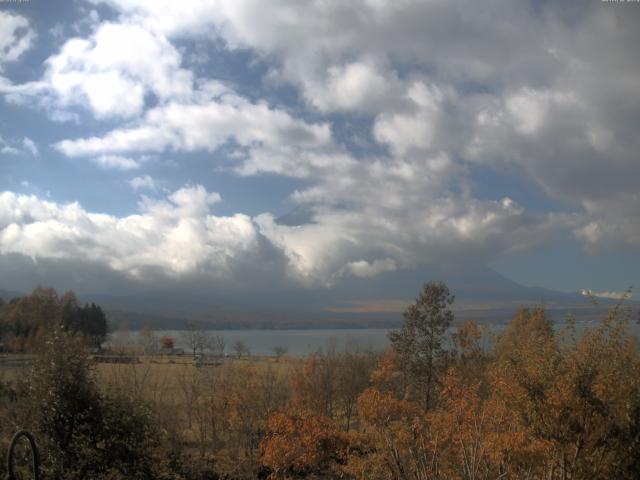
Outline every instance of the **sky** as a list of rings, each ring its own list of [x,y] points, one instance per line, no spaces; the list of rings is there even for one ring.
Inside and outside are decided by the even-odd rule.
[[[0,1],[0,256],[1,288],[43,279],[109,291],[116,284],[131,286],[270,290],[275,284],[307,289],[331,288],[344,279],[354,280],[431,265],[455,269],[488,266],[520,283],[567,291],[620,292],[640,282],[640,3],[588,1],[436,0],[292,0],[153,0]]]

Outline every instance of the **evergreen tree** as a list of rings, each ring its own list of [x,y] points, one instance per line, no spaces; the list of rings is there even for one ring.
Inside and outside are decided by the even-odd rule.
[[[422,404],[425,409],[431,408],[435,398],[434,387],[439,366],[436,361],[443,356],[442,342],[445,334],[453,320],[453,314],[449,307],[454,302],[454,297],[450,293],[448,288],[443,282],[430,282],[425,284],[415,303],[407,308],[403,315],[405,320],[401,330],[388,333],[393,348],[398,355],[399,363],[407,378],[409,387],[413,390],[412,395],[420,398]]]

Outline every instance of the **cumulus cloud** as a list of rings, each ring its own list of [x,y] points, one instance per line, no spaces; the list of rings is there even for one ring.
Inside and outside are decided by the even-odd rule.
[[[528,213],[507,198],[500,202],[476,201],[459,202],[454,199],[426,201],[419,209],[409,210],[388,208],[383,202],[372,206],[363,200],[361,204],[351,204],[349,209],[318,208],[313,215],[313,222],[295,226],[278,224],[270,214],[259,215],[256,220],[263,234],[284,252],[288,259],[290,275],[302,282],[332,285],[342,273],[354,273],[353,267],[355,262],[355,271],[373,274],[384,271],[381,267],[391,265],[378,263],[368,269],[359,263],[363,256],[393,260],[399,269],[432,262],[470,267],[504,253],[522,251],[552,241],[564,227],[576,220],[569,215],[537,215]]]
[[[26,51],[30,48],[35,38],[35,33],[31,28],[28,20],[23,16],[3,11],[0,11],[0,72],[4,63],[8,62],[15,61]]]
[[[47,59],[45,72],[41,80],[18,85],[5,81],[5,86],[0,91],[10,95],[13,102],[32,102],[54,113],[78,106],[88,109],[96,118],[129,117],[140,114],[144,110],[146,94],[153,94],[159,101],[187,98],[192,94],[193,74],[181,67],[182,57],[176,48],[163,36],[147,30],[139,25],[127,23],[112,23],[106,22],[98,25],[94,33],[88,38],[71,38],[64,43],[59,52]]]
[[[280,225],[269,212],[252,219],[242,216],[226,224],[240,225],[242,219],[255,240],[248,249],[268,247],[281,254],[291,279],[330,284],[342,275],[367,276],[425,261],[487,261],[499,255],[547,244],[569,231],[590,250],[640,247],[639,198],[637,193],[640,103],[640,65],[636,60],[639,11],[594,4],[569,12],[565,6],[546,4],[535,9],[524,3],[489,0],[479,12],[475,2],[385,2],[365,0],[267,4],[256,0],[167,1],[94,0],[111,5],[117,13],[109,22],[97,24],[87,38],[71,38],[48,60],[42,79],[18,85],[0,78],[0,89],[9,101],[42,96],[57,116],[76,106],[87,108],[99,121],[109,121],[94,134],[59,140],[54,147],[66,156],[87,158],[106,168],[134,169],[141,153],[216,151],[240,175],[276,174],[304,179],[289,198],[309,215],[298,225]],[[156,222],[163,239],[133,244],[142,253],[120,252],[94,259],[132,275],[141,269],[133,257],[170,272],[215,269],[207,244],[209,209],[220,198],[189,190],[162,200],[143,199],[137,220],[110,217],[113,223],[134,230],[141,239],[140,225]],[[273,104],[211,79],[199,78],[181,64],[183,52],[175,46],[184,40],[215,40],[232,53],[247,50],[267,67],[265,89],[280,81],[298,89],[300,105]],[[475,169],[513,172],[535,185],[568,213],[533,212],[496,190],[490,199],[474,196]],[[352,147],[338,122],[345,118],[360,122],[371,150]],[[195,242],[192,257],[154,263],[152,253],[169,258],[167,243],[191,252],[189,242]],[[129,182],[133,189],[153,192],[154,178],[140,175]],[[196,220],[171,234],[165,232],[177,221],[179,211]],[[65,239],[80,231],[69,226]]]
[[[104,155],[96,157],[91,160],[98,165],[106,169],[131,170],[139,168],[139,162],[131,158],[115,155]]]
[[[482,15],[468,15],[476,6],[471,0],[454,3],[409,1],[403,2],[374,2],[367,0],[348,2],[306,2],[285,1],[273,6],[254,0],[189,1],[178,6],[164,1],[150,3],[139,0],[104,0],[128,17],[143,23],[146,27],[172,37],[200,35],[214,26],[230,48],[251,48],[259,54],[280,61],[273,68],[273,75],[298,86],[310,103],[325,109],[366,108],[377,99],[370,97],[368,102],[353,103],[351,99],[343,96],[343,101],[335,101],[352,85],[376,85],[381,77],[391,81],[396,75],[379,68],[371,69],[372,63],[384,65],[390,60],[396,64],[426,68],[457,79],[480,78],[484,80],[516,75],[522,78],[554,63],[538,40],[540,24],[527,7],[502,0],[493,0],[487,3]],[[496,18],[504,19],[500,28],[496,28]],[[355,62],[353,57],[365,60]]]
[[[2,137],[0,135],[0,153],[5,154],[12,155],[16,155],[20,153],[19,149],[12,145],[13,142],[10,142],[6,140]]]
[[[156,181],[152,177],[148,175],[144,175],[142,176],[138,176],[133,178],[129,181],[129,185],[135,190],[155,190],[157,187]]]
[[[192,86],[192,73],[181,68],[181,55],[163,36],[157,35],[137,25],[112,23],[102,23],[90,39],[73,38],[65,43],[58,54],[48,59],[45,80],[60,102],[65,105],[81,102],[87,105],[97,117],[120,116],[126,117],[138,114],[143,110],[145,93],[152,93],[160,100],[189,97]]]
[[[388,108],[394,108],[394,104],[400,101],[400,97],[402,90],[402,83],[399,79],[396,72],[373,60],[365,58],[351,63],[329,65],[326,69],[326,76],[314,77],[309,78],[305,84],[304,95],[308,102],[323,112],[339,111],[369,113],[375,113]],[[273,74],[271,78],[275,79],[277,75]]]
[[[201,150],[213,151],[232,141],[237,147],[237,157],[246,160],[247,164],[237,168],[245,174],[267,171],[282,173],[295,172],[303,176],[306,171],[304,163],[298,160],[311,152],[334,148],[329,127],[326,123],[309,123],[295,118],[283,110],[269,107],[265,102],[253,103],[227,90],[213,89],[209,86],[209,90],[200,91],[201,97],[198,103],[182,103],[174,102],[149,110],[143,119],[130,127],[115,129],[103,136],[60,141],[55,145],[58,150],[69,156],[111,155],[132,152],[196,151]],[[308,161],[323,162],[316,155]]]
[[[347,266],[347,270],[353,275],[357,277],[373,277],[383,272],[396,270],[397,266],[395,260],[388,258],[386,259],[379,259],[369,262],[365,260],[361,260],[349,263]]]
[[[637,245],[640,230],[634,216],[623,212],[639,209],[636,180],[640,175],[637,155],[639,138],[633,126],[640,115],[640,65],[636,60],[640,11],[629,4],[614,10],[595,3],[580,9],[549,3],[539,13],[525,4],[496,0],[486,3],[481,15],[473,2],[324,2],[303,4],[284,2],[272,7],[253,1],[214,2],[201,6],[202,11],[217,10],[199,20],[193,15],[178,15],[172,22],[160,6],[144,6],[137,0],[114,1],[124,13],[140,15],[170,35],[185,35],[188,28],[202,29],[204,22],[214,22],[229,48],[250,48],[271,61],[271,77],[295,84],[309,103],[323,111],[351,109],[375,115],[373,137],[400,157],[423,151],[443,151],[470,164],[499,169],[507,166],[520,171],[553,198],[584,215],[584,222],[575,229],[576,236],[601,249],[616,244]],[[622,210],[608,208],[622,197],[629,207]]]
[[[0,136],[0,153],[12,155],[23,155],[27,154],[33,156],[39,156],[39,150],[35,142],[28,137],[23,137],[23,140],[10,139],[6,139]]]
[[[87,212],[78,203],[60,204],[41,200],[37,197],[5,192],[0,195],[0,251],[1,255],[20,254],[36,259],[84,259],[104,265],[111,269],[143,280],[154,272],[170,276],[192,275],[203,272],[213,277],[233,275],[234,267],[244,259],[260,253],[259,234],[250,218],[244,215],[217,216],[210,213],[210,206],[221,200],[218,194],[207,192],[201,185],[180,189],[163,200],[146,199],[140,205],[140,213],[124,217]]]
[[[452,104],[457,100],[455,93],[424,82],[416,82],[408,87],[405,97],[410,106],[407,110],[390,113],[385,112],[378,115],[373,128],[375,137],[379,142],[387,144],[395,154],[404,155],[415,149],[424,150],[448,150],[447,140],[453,136],[448,130],[451,125],[451,116],[444,111],[447,103]]]
[[[37,145],[33,140],[28,137],[23,137],[22,141],[22,145],[24,149],[30,153],[31,153],[31,155],[36,157],[39,156],[39,150]]]
[[[549,236],[545,229],[556,227],[553,222],[567,219],[538,219],[538,235],[532,233],[532,220],[517,206],[506,200],[500,203],[477,203],[467,209],[461,205],[435,206],[429,211],[400,219],[381,218],[372,224],[363,213],[355,211],[339,213],[335,211],[315,212],[314,222],[297,226],[279,225],[269,213],[252,218],[245,215],[217,216],[210,211],[221,201],[220,195],[197,185],[184,187],[163,198],[142,197],[138,213],[122,217],[86,211],[77,203],[61,204],[10,192],[0,193],[0,255],[23,255],[37,261],[87,261],[123,275],[130,279],[151,282],[158,276],[165,278],[191,278],[198,276],[230,282],[252,282],[251,277],[270,275],[308,286],[331,285],[342,275],[368,277],[423,261],[456,256],[464,250],[484,256],[510,248],[524,247]]]

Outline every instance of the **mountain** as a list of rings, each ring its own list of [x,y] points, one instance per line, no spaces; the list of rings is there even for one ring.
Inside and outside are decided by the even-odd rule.
[[[0,289],[0,299],[1,299],[7,302],[14,298],[24,295],[24,293],[16,291],[13,291]]]
[[[94,302],[104,307],[113,325],[128,324],[131,329],[151,324],[164,329],[182,328],[190,321],[202,322],[214,328],[319,328],[397,326],[402,320],[402,311],[415,299],[424,283],[430,281],[444,281],[456,298],[453,308],[458,320],[474,319],[481,322],[503,322],[509,319],[520,306],[543,304],[555,318],[561,319],[568,313],[574,313],[577,317],[591,319],[602,314],[603,308],[615,304],[613,300],[601,299],[601,308],[593,308],[588,299],[577,292],[569,293],[521,285],[489,268],[466,265],[452,269],[429,265],[418,268],[387,271],[372,277],[343,276],[336,279],[333,286],[306,288],[272,282],[256,290],[248,289],[225,290],[205,279],[193,280],[188,284],[179,281],[160,283],[166,287],[153,289],[131,279],[105,270],[101,266],[78,262],[33,261],[27,258],[5,256],[0,264],[3,275],[0,279],[0,298],[7,300],[22,295],[17,290],[27,292],[37,284],[54,287],[61,293],[69,289],[74,290],[82,302]],[[306,212],[302,211],[295,214],[303,217]],[[638,302],[629,302],[637,308]]]
[[[188,322],[199,321],[213,328],[321,328],[398,326],[402,319],[401,312],[414,300],[424,282],[444,280],[456,298],[453,308],[458,320],[474,319],[481,322],[506,322],[520,306],[543,304],[554,318],[561,319],[571,312],[579,318],[591,320],[600,316],[605,309],[616,302],[606,299],[599,300],[600,306],[596,308],[579,292],[569,293],[534,287],[525,287],[486,267],[452,271],[447,271],[433,266],[419,269],[390,271],[370,278],[346,277],[339,279],[332,287],[309,289],[274,289],[269,293],[247,291],[235,292],[210,292],[206,294],[188,293],[177,291],[148,291],[125,295],[81,294],[82,301],[93,301],[105,307],[114,325],[125,323],[132,329],[148,324],[163,328],[183,328]],[[629,302],[637,308],[638,302]]]

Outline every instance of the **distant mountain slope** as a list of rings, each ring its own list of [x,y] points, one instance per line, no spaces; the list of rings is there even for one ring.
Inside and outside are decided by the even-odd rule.
[[[14,298],[24,295],[24,293],[15,291],[5,290],[0,289],[0,296],[3,300],[8,301]]]
[[[443,280],[455,295],[454,311],[458,320],[475,319],[482,322],[502,322],[511,318],[519,306],[544,304],[555,318],[562,318],[569,312],[592,320],[615,301],[602,299],[600,308],[594,308],[587,299],[579,293],[565,293],[542,288],[522,286],[489,268],[476,268],[463,271],[444,271],[435,267],[387,272],[371,278],[344,277],[330,288],[288,290],[284,289],[266,293],[247,291],[231,293],[211,292],[206,295],[173,291],[158,291],[140,292],[127,296],[92,294],[82,295],[81,300],[96,302],[106,308],[114,324],[127,323],[132,329],[148,323],[164,328],[182,328],[187,322],[197,320],[216,328],[300,328],[372,326],[395,326],[401,322],[401,312],[417,297],[423,282]]]

